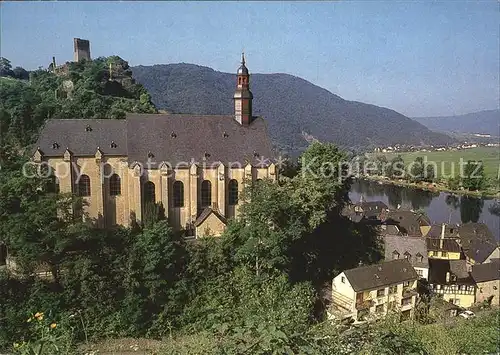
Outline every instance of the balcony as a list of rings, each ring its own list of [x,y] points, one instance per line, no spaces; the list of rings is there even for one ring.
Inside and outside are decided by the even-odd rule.
[[[357,310],[368,309],[374,305],[374,301],[370,299],[366,299],[368,300],[358,301],[357,300],[355,307]]]
[[[415,289],[408,287],[404,287],[403,290],[402,295],[404,298],[418,295],[418,293]]]

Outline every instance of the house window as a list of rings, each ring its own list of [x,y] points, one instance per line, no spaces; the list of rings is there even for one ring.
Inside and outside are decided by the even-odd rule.
[[[496,290],[497,290],[497,286],[493,286],[493,289]]]
[[[229,181],[228,186],[228,195],[229,205],[237,205],[238,203],[238,182],[235,180],[233,179]]]
[[[144,185],[144,202],[155,202],[156,198],[155,197],[155,185],[153,182],[149,181],[147,181]]]
[[[375,310],[377,314],[378,313],[383,313],[384,311],[384,306],[382,303],[381,305],[377,305]]]
[[[377,290],[377,297],[381,297],[385,296],[385,289],[381,289]]]
[[[447,255],[448,255],[446,251],[442,251],[441,255],[443,256],[441,257],[447,257]]]
[[[211,205],[211,185],[210,181],[206,180],[204,180],[201,185],[201,207],[207,207]]]
[[[390,301],[388,304],[388,309],[391,310],[395,309],[396,305],[396,301]]]
[[[91,194],[90,180],[89,176],[84,174],[80,176],[78,183],[78,195],[84,197],[90,196]]]
[[[345,283],[345,278],[343,275],[341,278],[341,282],[344,283]]]
[[[415,269],[419,277],[422,278],[423,276],[423,270],[421,269]]]
[[[184,207],[184,190],[183,183],[180,181],[175,181],[173,184],[173,207]]]
[[[437,257],[438,254],[437,251],[432,251],[432,255],[433,257]]]
[[[453,303],[456,305],[460,305],[460,299],[455,299]]]
[[[393,251],[392,256],[393,256],[393,260],[399,259],[400,254],[396,251]]]
[[[416,258],[418,262],[423,262],[423,258],[422,254],[418,253],[417,252]]]
[[[403,283],[403,287],[407,287],[410,286],[410,281],[407,281]]]
[[[407,259],[409,261],[411,261],[411,254],[409,252],[405,252],[404,255],[406,260]]]
[[[121,195],[121,180],[119,176],[120,175],[114,174],[109,178],[109,194],[112,196],[116,196]]]
[[[408,305],[412,303],[412,297],[406,297],[408,298],[403,298],[401,301],[401,305],[404,306]]]
[[[393,294],[397,293],[397,285],[393,285],[395,286],[390,286],[389,289],[389,294]]]

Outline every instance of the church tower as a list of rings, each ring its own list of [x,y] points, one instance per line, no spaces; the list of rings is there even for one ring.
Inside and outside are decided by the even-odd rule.
[[[244,53],[242,53],[241,65],[238,69],[237,74],[237,87],[235,93],[233,97],[234,101],[235,118],[240,124],[245,125],[249,125],[252,121],[252,105],[253,95],[249,88],[249,73],[247,68],[245,65],[245,60]]]

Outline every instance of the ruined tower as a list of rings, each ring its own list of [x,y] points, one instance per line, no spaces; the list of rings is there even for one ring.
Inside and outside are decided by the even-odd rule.
[[[91,60],[90,53],[90,44],[89,40],[82,39],[78,38],[74,38],[74,62],[78,62],[84,59],[87,60]]]

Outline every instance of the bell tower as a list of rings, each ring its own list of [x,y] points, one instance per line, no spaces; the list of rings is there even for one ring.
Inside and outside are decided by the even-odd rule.
[[[238,69],[237,74],[237,85],[236,90],[233,97],[234,101],[234,111],[235,119],[242,125],[249,125],[252,121],[253,118],[252,113],[252,105],[253,95],[249,87],[249,73],[247,68],[245,65],[245,60],[244,53],[242,53],[241,65]]]

